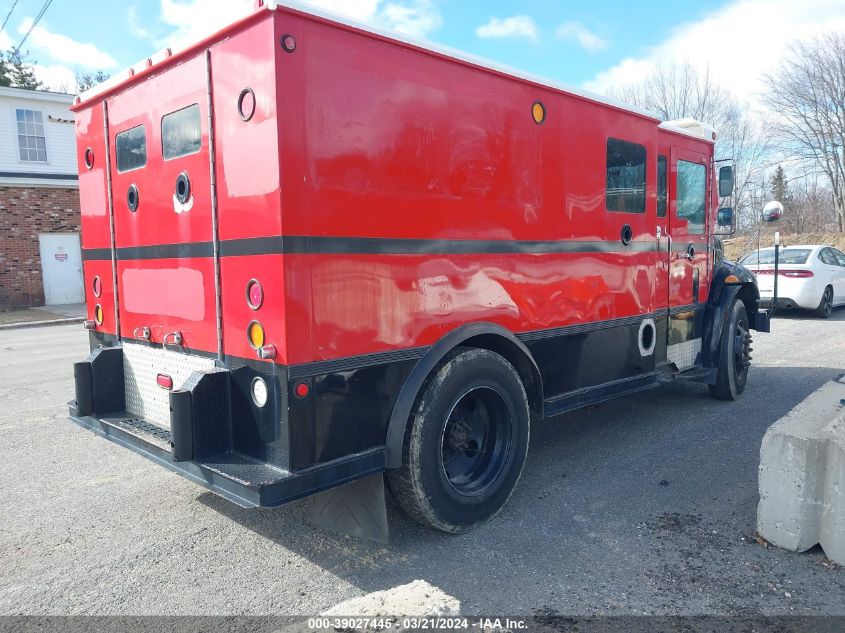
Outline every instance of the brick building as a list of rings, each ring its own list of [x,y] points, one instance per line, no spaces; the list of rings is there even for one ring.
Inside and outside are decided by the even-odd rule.
[[[79,234],[80,217],[73,115],[69,110],[73,95],[0,87],[0,309],[47,304],[81,303],[83,299]]]

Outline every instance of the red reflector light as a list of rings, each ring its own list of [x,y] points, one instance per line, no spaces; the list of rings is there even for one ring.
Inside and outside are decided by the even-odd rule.
[[[309,386],[305,383],[301,382],[295,385],[294,391],[296,396],[300,398],[304,398],[309,394],[310,390]]]
[[[248,282],[246,290],[247,303],[251,309],[256,310],[260,308],[263,302],[264,297],[263,293],[263,289],[260,283],[257,280],[253,279]]]
[[[173,388],[173,380],[170,376],[163,374],[158,374],[156,379],[159,386],[165,389],[169,390]]]
[[[809,270],[779,270],[779,275],[791,278],[809,278],[814,277],[814,273]]]
[[[100,276],[95,276],[92,281],[92,291],[95,297],[99,298],[102,293],[102,282]]]

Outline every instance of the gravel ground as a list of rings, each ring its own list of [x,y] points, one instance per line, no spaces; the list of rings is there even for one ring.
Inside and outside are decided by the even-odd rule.
[[[845,570],[832,565],[818,548],[799,554],[759,546],[754,540],[759,445],[766,428],[823,383],[841,372],[845,360],[845,308],[825,322],[799,314],[776,319],[771,335],[755,334],[755,361],[746,395],[736,403],[716,402],[702,385],[675,384],[535,424],[527,467],[512,501],[496,519],[467,535],[450,536],[426,530],[391,509],[391,545],[384,546],[330,534],[306,523],[303,502],[269,510],[244,510],[151,463],[68,422],[65,403],[73,396],[72,362],[87,355],[86,337],[79,325],[0,331],[0,614],[314,614],[346,600],[422,580],[460,601],[462,614],[501,612],[528,615],[655,614],[845,614]]]

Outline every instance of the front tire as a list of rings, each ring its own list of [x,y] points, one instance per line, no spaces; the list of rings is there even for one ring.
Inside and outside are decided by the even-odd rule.
[[[741,393],[745,390],[751,358],[751,337],[747,313],[744,303],[740,300],[736,300],[731,307],[730,315],[721,336],[716,384],[709,385],[710,393],[714,398],[722,400],[736,400]]]
[[[833,307],[833,291],[832,287],[828,286],[826,287],[819,305],[816,309],[814,313],[818,318],[828,318],[831,316]]]
[[[387,472],[386,480],[394,499],[413,518],[421,523],[449,533],[464,532],[496,515],[510,498],[524,468],[529,440],[529,409],[525,391],[517,371],[500,355],[484,349],[458,348],[445,357],[424,384],[413,408],[403,446],[403,466]]]

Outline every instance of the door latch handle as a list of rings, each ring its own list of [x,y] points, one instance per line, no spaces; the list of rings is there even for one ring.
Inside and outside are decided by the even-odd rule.
[[[691,243],[687,246],[686,252],[679,252],[677,256],[678,259],[685,259],[692,260],[695,255],[695,246]]]
[[[178,346],[182,344],[183,340],[182,332],[178,331],[174,331],[166,334],[163,339],[163,345],[174,345]]]
[[[150,340],[151,335],[151,331],[148,326],[139,327],[135,328],[133,332],[133,336],[138,339],[146,340]]]

